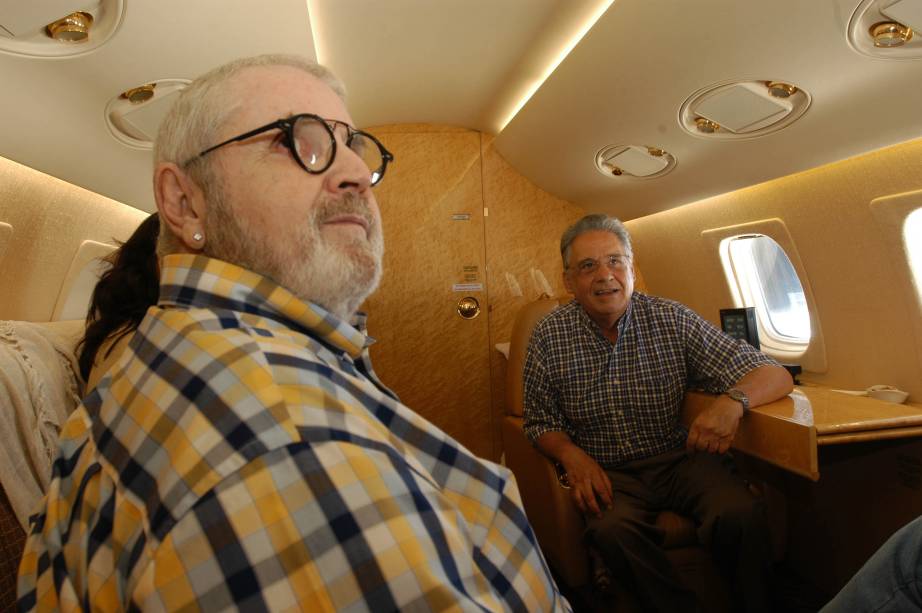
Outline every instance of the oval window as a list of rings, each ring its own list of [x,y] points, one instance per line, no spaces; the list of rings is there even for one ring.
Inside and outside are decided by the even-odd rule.
[[[735,237],[729,240],[729,255],[745,306],[755,306],[762,330],[771,338],[784,344],[805,346],[809,342],[811,334],[810,317],[803,287],[789,258],[777,242],[768,236],[755,234]]]
[[[918,208],[907,216],[904,227],[904,239],[909,260],[910,267],[915,283],[920,302],[922,302],[922,208]]]

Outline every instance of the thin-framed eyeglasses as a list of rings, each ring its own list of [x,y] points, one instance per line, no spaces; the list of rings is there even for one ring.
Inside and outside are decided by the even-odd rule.
[[[275,129],[282,131],[282,141],[289,150],[297,163],[309,174],[321,174],[331,167],[336,155],[338,142],[336,131],[340,132],[340,140],[364,161],[370,173],[372,187],[382,180],[388,164],[394,160],[394,156],[372,135],[356,129],[341,121],[326,119],[316,115],[304,113],[275,121],[226,140],[204,150],[186,164],[190,163],[228,144],[248,139],[265,132]]]
[[[571,270],[575,270],[580,276],[587,276],[593,274],[598,271],[603,262],[609,270],[619,272],[627,270],[631,267],[631,256],[620,254],[612,254],[605,257],[601,261],[593,259],[585,259],[577,263]]]

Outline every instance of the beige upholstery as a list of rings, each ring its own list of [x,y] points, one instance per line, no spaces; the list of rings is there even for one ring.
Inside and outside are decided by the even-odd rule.
[[[48,483],[60,426],[79,401],[81,386],[73,350],[84,329],[83,320],[42,323],[0,321],[0,415],[0,438],[3,442],[0,452],[0,611],[14,610],[16,575],[25,539],[27,520],[43,496]]]
[[[515,473],[526,511],[546,558],[561,580],[572,587],[582,586],[590,582],[590,566],[588,552],[582,541],[584,522],[568,491],[560,485],[554,464],[534,448],[523,432],[523,368],[527,344],[536,323],[558,305],[557,300],[538,300],[524,306],[517,317],[511,337],[507,375],[506,415],[501,426],[507,466]],[[728,605],[725,587],[715,569],[707,551],[698,545],[695,524],[688,518],[665,510],[657,516],[656,524],[666,532],[664,544],[669,558],[689,584],[694,586],[703,602],[708,604],[708,610],[725,610]],[[692,393],[686,396],[686,405],[699,405],[708,402],[706,395]]]
[[[102,260],[117,249],[115,245],[86,240],[82,242],[77,251],[66,274],[56,301],[52,316],[52,321],[69,320],[85,320],[94,289],[100,277],[111,265]]]

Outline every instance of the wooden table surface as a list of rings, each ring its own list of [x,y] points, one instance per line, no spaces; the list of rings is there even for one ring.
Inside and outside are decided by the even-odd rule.
[[[850,395],[815,386],[806,385],[797,387],[791,395],[775,402],[751,409],[741,422],[733,443],[733,448],[815,481],[819,479],[818,446],[911,437],[922,435],[922,405],[889,403],[870,398]],[[707,395],[691,393],[686,403],[686,420],[690,421],[709,401]]]

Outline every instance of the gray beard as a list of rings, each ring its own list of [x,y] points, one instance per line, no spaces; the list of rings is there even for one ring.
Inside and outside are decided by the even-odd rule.
[[[362,198],[350,192],[339,199],[325,197],[309,210],[307,219],[297,225],[288,241],[273,237],[255,235],[240,225],[228,202],[219,194],[209,199],[205,223],[207,241],[202,253],[226,261],[267,277],[290,291],[300,299],[317,304],[344,320],[349,321],[363,301],[377,288],[382,272],[383,243],[380,226]],[[369,223],[369,241],[356,239],[346,244],[332,244],[323,237],[320,228],[324,220],[343,213],[362,215]]]

